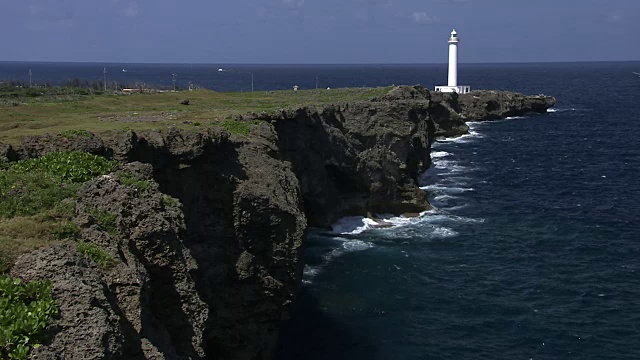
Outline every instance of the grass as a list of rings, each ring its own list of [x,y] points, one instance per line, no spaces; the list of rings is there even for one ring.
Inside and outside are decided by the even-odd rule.
[[[209,127],[219,127],[236,135],[247,136],[255,123],[229,120],[235,115],[249,113],[276,112],[281,109],[300,106],[320,106],[325,104],[366,100],[388,93],[392,88],[351,88],[347,89],[224,93],[205,90],[173,93],[137,93],[125,95],[102,94],[98,92],[74,88],[6,88],[0,88],[0,144],[19,144],[23,137],[31,135],[56,134],[67,138],[86,137],[92,132],[104,137],[126,130],[164,129],[173,126],[191,129]],[[62,238],[74,237],[77,231],[70,222],[73,212],[67,213],[58,208],[68,198],[74,199],[82,182],[111,171],[114,165],[104,159],[81,153],[61,153],[10,165],[0,163],[0,273],[6,272],[18,255]],[[115,235],[118,231],[113,214],[96,212],[93,217],[103,229]],[[151,185],[143,180],[125,176],[119,180],[122,184],[134,187],[144,193]],[[185,97],[191,101],[189,107],[179,104]],[[171,206],[175,203],[167,197],[164,203]]]
[[[247,136],[250,132],[252,127],[258,124],[260,121],[244,121],[226,120],[221,123],[222,128],[232,134],[243,136]]]
[[[120,171],[118,174],[119,183],[125,186],[133,187],[140,192],[145,192],[152,188],[153,184],[149,181],[143,179],[137,174],[125,171]]]
[[[103,269],[107,269],[113,266],[114,260],[112,256],[108,252],[93,243],[79,242],[76,247],[78,252],[85,255]]]
[[[57,240],[76,237],[78,230],[70,221],[74,214],[77,194],[82,183],[96,176],[110,172],[115,165],[106,159],[85,153],[73,152],[52,153],[40,158],[17,162],[0,170],[0,274],[7,272],[17,256]]]
[[[89,212],[99,226],[113,236],[118,236],[119,232],[116,221],[117,221],[117,215],[105,210],[94,209]]]
[[[70,129],[72,130],[67,130],[63,131],[57,135],[59,135],[68,138],[87,137],[91,137],[92,133],[86,130],[80,129]]]
[[[24,136],[49,133],[81,136],[82,131],[91,131],[107,137],[115,131],[126,129],[136,130],[155,129],[162,129],[173,126],[193,129],[196,123],[202,126],[217,126],[234,115],[252,112],[271,112],[290,107],[302,105],[313,106],[341,102],[364,100],[387,93],[391,87],[383,88],[357,88],[322,90],[280,91],[232,93],[197,90],[192,92],[114,95],[75,95],[66,100],[51,96],[27,97],[21,98],[18,105],[0,102],[0,143],[18,144]],[[179,101],[186,98],[190,100],[190,106],[179,105]]]
[[[164,206],[175,207],[179,205],[179,201],[177,199],[165,194],[163,196],[163,204],[166,205]]]

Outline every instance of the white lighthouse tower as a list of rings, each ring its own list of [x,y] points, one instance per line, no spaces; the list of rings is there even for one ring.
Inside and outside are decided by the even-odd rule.
[[[434,91],[441,92],[455,92],[460,94],[464,94],[470,92],[470,86],[458,86],[457,82],[457,78],[458,46],[459,40],[455,28],[451,33],[451,35],[448,41],[449,45],[449,55],[448,86],[436,86]]]

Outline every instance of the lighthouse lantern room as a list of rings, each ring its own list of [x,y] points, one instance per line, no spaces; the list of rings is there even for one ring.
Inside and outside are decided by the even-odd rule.
[[[464,94],[470,92],[470,86],[458,86],[457,82],[457,78],[458,46],[459,40],[455,28],[451,33],[450,37],[448,41],[449,47],[449,55],[448,86],[436,86],[435,89],[436,92],[455,92],[460,94]]]

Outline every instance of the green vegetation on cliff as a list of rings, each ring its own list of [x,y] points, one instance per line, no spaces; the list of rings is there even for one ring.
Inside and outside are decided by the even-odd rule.
[[[110,173],[116,164],[104,158],[81,152],[61,152],[49,154],[39,158],[22,161],[12,164],[5,164],[0,173],[0,273],[6,272],[17,255],[32,250],[52,241],[74,236],[78,230],[70,221],[75,211],[75,198],[82,183],[100,175]]]
[[[36,281],[27,283],[0,274],[0,359],[27,359],[32,348],[42,343],[44,332],[50,318],[59,312],[51,293],[52,285],[50,281]]]
[[[99,266],[102,268],[108,268],[112,266],[114,261],[113,257],[106,251],[98,246],[92,243],[84,242],[79,242],[77,245],[77,250],[78,252],[87,256]]]
[[[86,130],[103,135],[114,130],[130,129],[134,130],[161,129],[169,127],[218,126],[235,115],[250,113],[273,112],[282,109],[304,105],[314,106],[334,103],[360,101],[388,93],[391,87],[382,88],[353,88],[324,90],[279,91],[232,93],[203,90],[180,92],[117,94],[108,94],[98,95],[95,91],[84,95],[73,92],[73,96],[57,94],[54,90],[36,97],[25,96],[40,89],[19,89],[22,93],[6,98],[0,97],[0,143],[18,144],[23,136],[40,135],[47,133],[69,136],[81,136]],[[180,105],[182,99],[190,99],[190,105]]]

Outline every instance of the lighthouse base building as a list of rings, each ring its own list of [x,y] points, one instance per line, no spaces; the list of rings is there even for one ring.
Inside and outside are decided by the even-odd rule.
[[[455,92],[460,94],[464,94],[470,92],[470,86],[459,86],[457,83],[457,66],[458,48],[459,38],[457,37],[457,33],[454,29],[451,33],[448,43],[449,43],[449,61],[448,84],[447,86],[436,86],[435,89],[436,92],[444,92],[451,93]]]
[[[449,86],[436,86],[435,89],[436,92],[440,92],[449,93],[455,92],[460,94],[464,94],[470,92],[471,90],[470,86],[457,86],[453,87]]]

